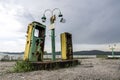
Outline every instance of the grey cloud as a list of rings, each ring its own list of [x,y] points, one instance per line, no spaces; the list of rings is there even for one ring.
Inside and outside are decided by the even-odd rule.
[[[61,24],[57,22],[56,27],[56,35],[58,35],[63,32],[68,32],[72,33],[73,37],[73,43],[76,44],[101,44],[119,42],[120,40],[120,36],[119,38],[120,30],[120,15],[119,17],[120,11],[120,0],[16,0],[12,0],[11,4],[12,3],[15,3],[20,5],[29,10],[27,11],[26,9],[24,14],[23,12],[22,17],[20,17],[16,18],[25,26],[31,21],[34,20],[34,19],[39,21],[40,23],[40,17],[42,17],[42,15],[45,9],[49,8],[52,9],[58,7],[56,8],[60,8],[64,15],[64,18],[66,18],[66,22],[65,24]],[[21,30],[22,30],[25,32],[24,26]],[[57,38],[57,42],[59,41]]]
[[[85,4],[83,8],[79,7],[81,8],[78,7],[78,9],[72,8],[70,9],[72,10],[71,13],[69,11],[68,14],[67,18],[68,24],[67,22],[66,27],[65,29],[73,34],[73,42],[77,44],[81,43],[82,44],[100,44],[109,43],[118,42],[120,41],[120,37],[118,36],[120,33],[119,31],[120,27],[119,28],[120,24],[119,22],[120,20],[120,15],[119,17],[120,12],[120,8],[119,6],[120,2],[119,1],[115,1],[111,0],[111,1],[106,0],[106,2],[104,3],[101,1],[99,1],[93,4],[94,3],[92,3],[88,5],[90,6],[86,5]]]
[[[22,28],[18,31],[22,32],[26,32],[26,31],[28,24],[32,22],[32,21],[36,21],[35,20],[31,13],[26,9],[24,9],[24,10],[20,15],[16,15],[16,20],[17,20],[21,23],[23,27],[20,27]],[[19,13],[19,12],[18,11],[18,13]]]

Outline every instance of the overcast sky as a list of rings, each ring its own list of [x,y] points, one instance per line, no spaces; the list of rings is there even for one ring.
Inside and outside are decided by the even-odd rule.
[[[95,50],[93,49],[102,50],[109,50],[108,44],[109,45],[117,44],[116,50],[120,50],[120,23],[120,0],[0,0],[0,51],[8,51],[13,52],[20,51],[18,52],[24,51],[26,39],[25,34],[26,36],[27,25],[33,21],[37,21],[42,23],[41,18],[43,14],[43,13],[46,9],[50,9],[59,8],[63,14],[64,18],[66,19],[66,23],[61,23],[59,22],[59,18],[57,18],[56,25],[56,51],[60,51],[60,33],[66,32],[70,32],[72,34],[74,51],[83,50]],[[51,40],[49,34],[50,36],[50,30],[48,29],[49,23],[50,14],[48,12],[47,15],[47,22],[42,24],[48,25],[47,26],[46,35],[45,50],[49,52],[51,51]],[[57,15],[58,13],[59,12],[54,13]]]

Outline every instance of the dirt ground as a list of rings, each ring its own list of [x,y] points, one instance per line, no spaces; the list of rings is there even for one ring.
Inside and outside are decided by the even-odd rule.
[[[23,73],[9,73],[9,71],[15,63],[16,62],[0,62],[0,80],[120,80],[120,59],[113,60],[111,59],[105,60],[107,59],[92,58],[94,59],[79,59],[80,62],[81,60],[81,65],[79,65],[75,67],[61,69],[48,71],[47,70],[35,71]]]

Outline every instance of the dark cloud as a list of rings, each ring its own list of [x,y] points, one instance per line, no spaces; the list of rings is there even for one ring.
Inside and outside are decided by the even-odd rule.
[[[120,18],[119,13],[120,15],[120,9],[119,4],[120,6],[120,1],[109,0],[101,1],[96,0],[92,0],[90,1],[86,0],[82,3],[85,4],[82,6],[78,6],[82,4],[78,3],[80,4],[74,4],[74,6],[70,8],[67,9],[69,10],[64,11],[66,15],[67,23],[66,23],[64,28],[60,30],[62,31],[63,29],[67,31],[72,33],[73,35],[73,42],[77,44],[99,44],[112,43],[119,42],[120,40],[120,36],[119,38],[120,30],[119,32],[120,26]],[[82,2],[82,0],[80,1]]]
[[[27,26],[28,23],[33,21],[34,20],[41,22],[40,18],[41,18],[44,11],[44,10],[49,8],[51,9],[56,8],[60,8],[60,9],[64,15],[64,18],[66,18],[66,23],[64,24],[60,24],[57,20],[56,29],[56,35],[58,35],[63,32],[68,32],[72,33],[73,37],[73,42],[76,44],[101,44],[119,42],[120,40],[120,36],[119,38],[120,30],[120,15],[119,17],[120,11],[120,0],[43,0],[45,1],[39,0],[21,0],[15,1],[17,0],[11,0],[10,3],[15,3],[20,5],[24,7],[25,8],[24,12],[21,17],[17,17],[17,21],[18,20],[25,26]],[[21,30],[22,30],[25,32],[24,26]],[[58,38],[57,41],[59,41]],[[33,17],[34,16],[36,17]]]

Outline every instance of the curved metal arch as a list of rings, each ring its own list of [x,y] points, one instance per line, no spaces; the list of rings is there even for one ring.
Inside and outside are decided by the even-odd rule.
[[[58,10],[61,15],[61,12],[59,8],[54,8],[53,10],[49,9],[47,9],[45,10],[43,15],[45,16],[45,13],[49,11],[51,14],[52,17],[54,15],[54,11]]]

